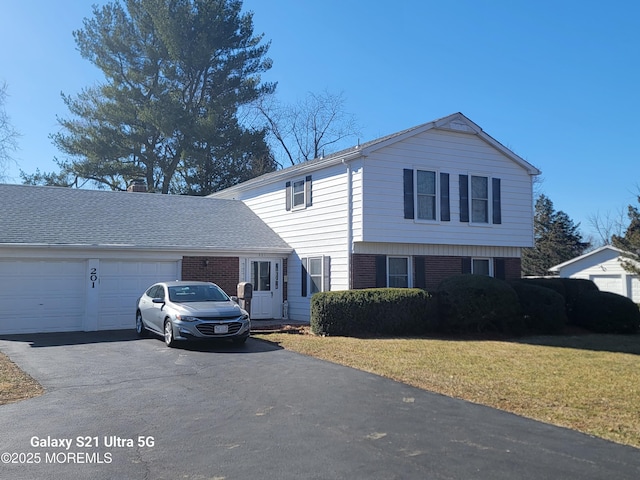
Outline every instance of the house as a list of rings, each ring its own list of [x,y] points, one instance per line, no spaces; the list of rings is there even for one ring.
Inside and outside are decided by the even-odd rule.
[[[625,296],[640,304],[640,278],[628,272],[622,267],[620,260],[624,253],[623,251],[610,245],[604,246],[551,268],[551,272],[563,278],[579,278],[592,280],[600,290],[614,293]]]
[[[229,295],[234,295],[239,281],[251,281],[252,265],[261,265],[264,258],[286,258],[293,250],[242,202],[194,197],[127,192],[118,192],[0,184],[0,334],[134,328],[136,299],[145,289],[156,281],[182,279],[216,281]],[[281,292],[281,285],[266,284],[272,291]],[[268,312],[269,317],[282,315],[278,312]]]
[[[509,279],[520,277],[520,250],[533,245],[533,177],[541,172],[492,138],[463,114],[456,114],[282,170],[270,173],[204,198],[131,192],[116,192],[0,184],[0,334],[134,328],[136,297],[153,282],[170,279],[215,281],[231,296],[241,281],[253,283],[252,320],[279,318],[309,321],[311,295],[319,291],[384,287],[415,287],[433,289],[447,276],[467,272]]]
[[[308,320],[311,294],[321,291],[383,287],[414,287],[435,289],[441,280],[454,274],[473,273],[511,279],[520,277],[522,248],[533,246],[533,179],[540,171],[498,142],[460,112],[449,116],[320,158],[261,176],[214,194],[210,198],[242,201],[294,250],[284,259],[272,258],[257,266],[259,278],[271,276],[270,286],[282,282],[287,293],[287,315],[293,320]],[[254,291],[261,292],[263,285],[254,285]],[[286,260],[286,269],[276,270]]]

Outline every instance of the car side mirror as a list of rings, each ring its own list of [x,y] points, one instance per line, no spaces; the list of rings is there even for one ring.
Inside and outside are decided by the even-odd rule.
[[[239,299],[238,298],[237,296],[231,296],[230,299],[237,304],[238,304]]]
[[[152,301],[152,303],[159,304],[164,304],[165,302],[166,301],[162,298],[153,298]]]

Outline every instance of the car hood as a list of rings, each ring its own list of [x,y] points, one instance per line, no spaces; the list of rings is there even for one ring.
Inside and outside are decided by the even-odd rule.
[[[176,310],[182,314],[203,317],[209,317],[213,316],[228,317],[240,316],[247,313],[237,305],[234,301],[227,301],[217,302],[210,301],[208,302],[200,302],[174,303],[173,305]]]

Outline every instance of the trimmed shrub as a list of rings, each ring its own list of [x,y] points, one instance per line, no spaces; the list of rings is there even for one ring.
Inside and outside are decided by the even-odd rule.
[[[535,285],[553,290],[560,294],[564,298],[566,298],[566,290],[565,285],[560,278],[524,278],[516,281],[526,283],[530,285]]]
[[[581,296],[587,292],[595,292],[600,291],[593,281],[586,279],[564,278],[559,278],[565,289],[565,302],[568,319],[568,322],[573,325],[577,325],[578,318],[576,316],[575,311]]]
[[[460,333],[483,332],[499,332],[513,334],[523,333],[524,327],[521,309],[516,292],[507,282],[487,276],[466,274],[449,277],[441,282],[438,289],[438,302],[440,322],[440,330],[444,332]]]
[[[635,303],[629,298],[609,292],[595,291],[591,290],[585,292],[577,299],[574,312],[576,325],[597,333],[631,334],[636,333],[640,330],[640,311]]]
[[[434,330],[437,323],[437,312],[435,301],[429,293],[419,289],[393,288],[377,288],[371,289],[328,292],[318,292],[311,297],[311,328],[314,334],[338,336],[386,335],[406,335],[421,334]]]
[[[563,296],[555,290],[543,287],[537,284],[529,282],[516,281],[511,284],[518,296],[519,302],[523,311],[525,326],[528,332],[539,334],[554,334],[562,332],[567,322],[567,317],[565,309],[565,300]]]

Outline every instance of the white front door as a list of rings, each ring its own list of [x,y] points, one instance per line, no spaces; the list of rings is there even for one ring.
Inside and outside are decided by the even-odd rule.
[[[249,261],[248,277],[253,286],[253,295],[251,303],[251,319],[262,319],[281,318],[280,312],[282,301],[281,278],[281,261],[278,259],[253,259]]]

